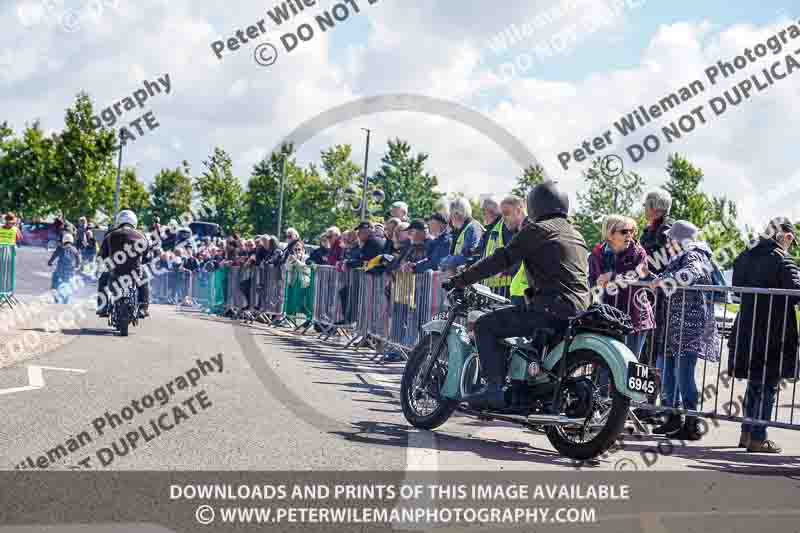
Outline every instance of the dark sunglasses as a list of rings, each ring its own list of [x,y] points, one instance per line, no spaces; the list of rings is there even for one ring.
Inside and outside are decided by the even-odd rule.
[[[634,234],[634,230],[632,229],[624,229],[622,230],[616,230],[616,233],[619,233],[623,235],[632,235]]]

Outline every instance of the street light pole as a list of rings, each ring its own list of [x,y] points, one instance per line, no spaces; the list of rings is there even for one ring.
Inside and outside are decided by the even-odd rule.
[[[280,238],[282,219],[283,203],[284,193],[284,189],[286,174],[286,164],[287,154],[284,154],[282,169],[280,187],[279,206],[276,237],[280,243]]]
[[[368,133],[367,134],[365,158],[363,181],[362,194],[361,220],[367,220],[367,203],[368,183],[367,168],[368,170],[369,149],[371,129],[361,128]]]
[[[119,201],[121,181],[122,150],[123,146],[122,137],[122,130],[120,130],[120,144],[119,148],[118,169],[116,180],[116,185],[114,201],[114,215],[111,221],[115,220],[119,211]]]

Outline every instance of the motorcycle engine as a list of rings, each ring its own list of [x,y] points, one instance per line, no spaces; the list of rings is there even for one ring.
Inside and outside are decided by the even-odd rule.
[[[568,378],[563,382],[562,397],[562,408],[567,417],[574,418],[587,418],[592,414],[594,406],[594,394],[596,389],[594,384],[589,377]]]

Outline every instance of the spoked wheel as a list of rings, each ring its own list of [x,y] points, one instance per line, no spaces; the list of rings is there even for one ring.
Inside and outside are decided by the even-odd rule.
[[[401,382],[401,402],[404,415],[407,420],[412,426],[422,429],[432,429],[441,425],[450,417],[457,407],[457,402],[441,398],[440,393],[447,377],[448,350],[445,344],[439,357],[435,362],[427,383],[422,382],[421,371],[433,357],[435,348],[442,336],[438,333],[428,333],[422,337],[409,356]]]
[[[600,355],[591,351],[581,350],[569,355],[567,364],[559,414],[584,420],[581,424],[550,426],[545,430],[551,443],[562,455],[579,460],[586,460],[599,456],[611,447],[624,427],[630,403],[630,399],[617,392],[609,366]]]

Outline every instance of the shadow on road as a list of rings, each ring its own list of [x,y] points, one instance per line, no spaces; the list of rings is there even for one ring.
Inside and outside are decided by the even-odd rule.
[[[82,335],[99,336],[112,336],[116,333],[112,329],[98,328],[82,328],[78,329],[67,329],[57,330],[57,332],[66,335],[78,336]],[[48,334],[53,333],[51,330],[47,330],[43,328],[28,328],[21,331],[31,331]]]
[[[533,462],[555,466],[573,466],[573,460],[561,456],[552,449],[539,448],[527,442],[517,441],[503,441],[487,438],[477,438],[466,436],[457,436],[437,431],[435,449],[442,452],[470,453],[487,460]],[[410,435],[418,433],[417,429],[405,425],[367,421],[352,423],[354,429],[350,432],[332,432],[348,441],[365,444],[383,446],[409,447]]]

